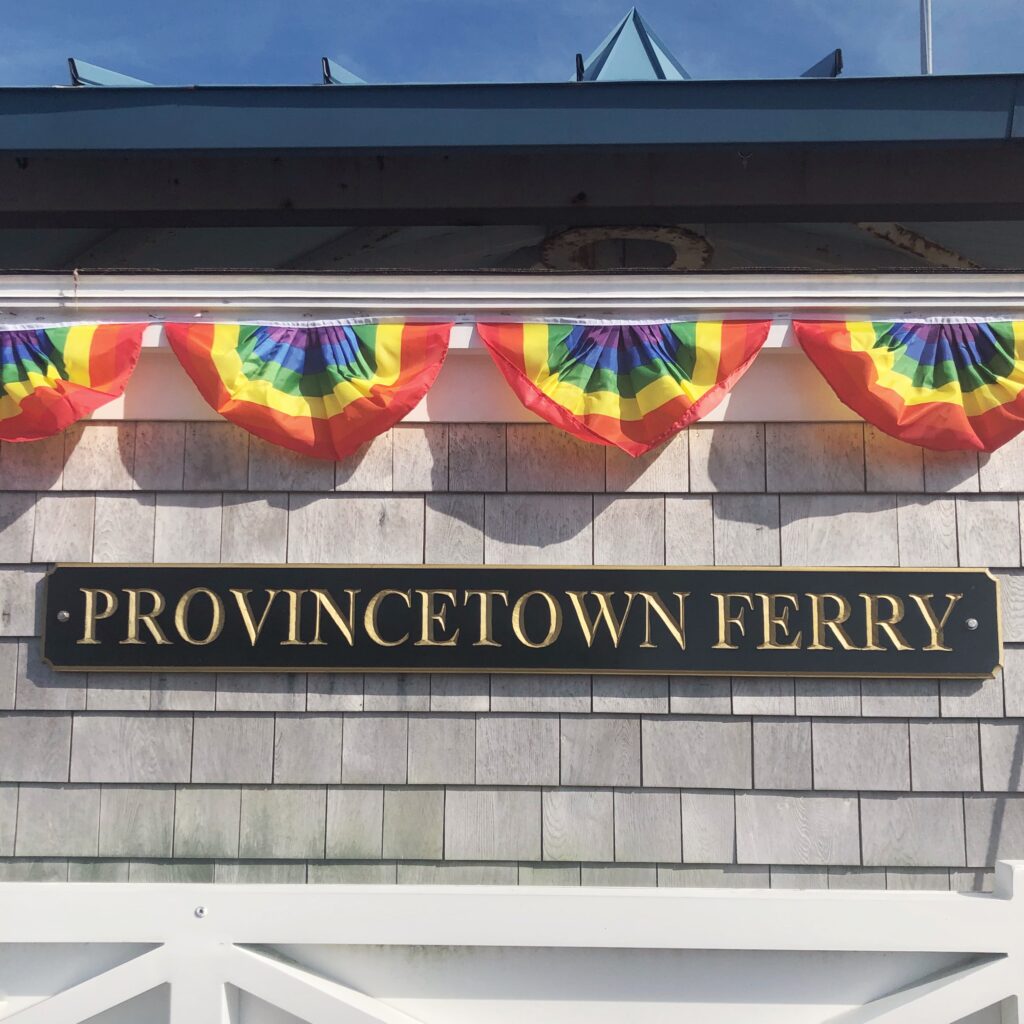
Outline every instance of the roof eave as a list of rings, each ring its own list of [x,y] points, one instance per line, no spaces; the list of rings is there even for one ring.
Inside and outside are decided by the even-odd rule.
[[[82,89],[26,88],[0,89],[0,151],[19,153],[48,152],[347,150],[633,146],[826,143],[951,142],[1024,138],[1024,74],[867,79],[795,79],[763,81],[722,81],[362,86],[358,89],[335,89],[318,86],[233,86]]]

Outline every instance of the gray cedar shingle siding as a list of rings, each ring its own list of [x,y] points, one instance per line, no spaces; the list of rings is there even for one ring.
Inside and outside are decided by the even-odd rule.
[[[170,858],[173,852],[173,835],[175,811],[175,788],[171,786],[104,786],[101,790],[99,836],[99,857],[107,857]]]
[[[18,786],[0,784],[0,856],[7,857],[13,856],[15,839],[18,795]]]
[[[384,858],[436,860],[444,857],[444,822],[445,790],[441,788],[415,787],[386,787],[384,791],[383,854]]]
[[[565,788],[544,790],[542,806],[543,852],[546,858],[557,861],[611,861],[615,857],[613,794],[611,790],[593,790]]]
[[[339,465],[301,459],[223,423],[87,423],[37,445],[0,444],[0,879],[48,880],[778,886],[849,888],[989,887],[994,859],[1024,856],[1024,595],[1018,495],[1024,492],[1024,438],[990,456],[911,449],[862,424],[699,424],[641,460],[576,441],[543,425],[400,425]],[[48,564],[56,558],[107,561],[377,561],[498,563],[990,565],[1003,579],[1005,669],[988,681],[383,675],[142,675],[54,673],[39,658],[39,586]]]
[[[682,431],[653,451],[634,459],[617,449],[611,448],[606,449],[605,478],[604,489],[611,493],[662,493],[689,490],[689,476],[692,471],[690,449],[692,432]]]
[[[329,788],[327,792],[326,857],[331,858],[373,859],[382,857],[383,835],[384,791],[382,786],[347,786]]]

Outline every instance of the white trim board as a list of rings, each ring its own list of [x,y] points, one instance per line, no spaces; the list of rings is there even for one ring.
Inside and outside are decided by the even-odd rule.
[[[491,363],[472,324],[479,319],[672,319],[701,315],[770,317],[773,322],[765,346],[747,374],[706,420],[742,422],[813,422],[858,420],[838,399],[796,345],[790,324],[793,317],[926,319],[939,316],[1024,317],[1024,275],[986,274],[849,275],[468,275],[110,274],[0,275],[0,328],[29,323],[149,321],[142,358],[124,396],[95,413],[95,420],[217,420],[171,355],[160,323],[165,320],[286,322],[404,316],[455,321],[448,360],[432,390],[406,420],[412,422],[531,422],[537,418],[522,407]]]
[[[58,313],[71,318],[121,311],[168,312],[276,312],[275,319],[292,320],[308,315],[322,318],[392,314],[445,315],[533,311],[534,315],[614,317],[643,313],[650,319],[686,311],[725,310],[732,312],[831,312],[843,315],[870,310],[880,316],[1011,314],[1024,310],[1024,275],[931,273],[879,275],[759,274],[696,275],[632,274],[386,274],[364,275],[251,274],[110,274],[79,272],[63,274],[0,274],[0,315],[34,320],[35,314]]]
[[[756,422],[816,422],[857,420],[858,416],[840,402],[810,361],[796,348],[762,350],[749,370],[717,408],[703,418],[707,421]],[[406,416],[404,422],[538,422],[538,418],[522,406],[483,348],[452,348],[433,387],[415,409]],[[91,418],[96,421],[147,420],[216,420],[220,417],[207,405],[168,347],[145,348],[124,395],[98,410]]]

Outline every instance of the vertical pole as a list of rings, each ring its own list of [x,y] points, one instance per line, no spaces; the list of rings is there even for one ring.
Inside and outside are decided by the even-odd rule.
[[[920,24],[921,64],[921,74],[930,76],[933,72],[931,0],[920,0]]]

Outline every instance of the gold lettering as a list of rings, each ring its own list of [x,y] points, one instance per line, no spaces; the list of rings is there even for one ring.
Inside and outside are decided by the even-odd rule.
[[[926,651],[952,651],[952,648],[944,645],[943,630],[955,605],[962,599],[963,594],[946,593],[948,603],[946,611],[939,620],[931,604],[933,594],[917,594],[911,593],[910,597],[916,603],[925,619],[931,634],[931,642],[922,649]]]
[[[512,610],[512,628],[517,639],[525,646],[535,649],[544,648],[553,644],[559,635],[562,627],[562,614],[561,607],[551,594],[540,590],[534,590],[525,593],[516,600]],[[539,642],[532,642],[526,634],[524,621],[526,605],[530,598],[540,596],[548,606],[549,624],[545,637]]]
[[[879,651],[884,650],[880,643],[880,633],[884,631],[891,640],[897,651],[905,651],[913,649],[895,626],[904,618],[904,604],[898,596],[889,594],[871,594],[859,593],[865,604],[865,618],[866,644],[864,650],[871,651]],[[885,601],[889,604],[890,614],[888,618],[881,618],[879,612],[879,603]]]
[[[790,602],[794,611],[799,610],[799,602],[796,594],[782,593],[756,593],[762,604],[763,634],[763,642],[757,645],[759,650],[799,650],[802,643],[802,631],[798,631],[788,643],[780,642],[779,633],[780,629],[784,634],[789,632],[789,607],[785,607],[780,610],[777,605],[778,601]]]
[[[288,628],[287,639],[281,642],[281,646],[290,645],[306,645],[300,638],[301,616],[301,598],[308,591],[305,589],[284,589],[288,602]]]
[[[446,629],[446,618],[447,608],[443,606],[439,608],[435,607],[435,598],[443,598],[455,604],[457,599],[454,590],[430,590],[416,590],[421,599],[421,638],[415,642],[413,646],[444,646],[448,647],[457,645],[460,630],[456,629],[451,637],[447,639],[437,639],[433,631],[436,624],[442,631]]]
[[[746,603],[752,611],[754,605],[753,596],[749,593],[712,593],[718,604],[718,642],[713,645],[713,649],[737,650],[739,646],[732,643],[732,627],[736,626],[741,636],[745,636],[744,614],[746,609],[741,607],[734,616],[732,612],[732,600],[740,600]]]
[[[113,592],[103,589],[91,589],[81,588],[85,603],[85,621],[82,638],[75,643],[80,644],[97,644],[101,642],[96,639],[95,630],[97,621],[108,618],[114,613],[118,605],[118,600]],[[100,594],[104,598],[105,606],[102,611],[97,611],[96,599]]]
[[[473,646],[489,646],[500,647],[501,644],[493,640],[493,598],[502,598],[507,608],[509,601],[508,592],[497,590],[467,590],[464,594],[464,604],[468,605],[470,597],[480,597],[480,621],[479,640],[474,642]]]
[[[807,650],[833,650],[834,648],[825,642],[825,631],[830,631],[843,650],[860,650],[841,627],[848,620],[852,612],[852,608],[848,600],[842,595],[830,593],[808,593],[807,597],[811,600],[812,641]],[[838,613],[831,617],[826,615],[824,606],[827,599],[833,601],[838,607]]]
[[[330,592],[320,589],[314,589],[310,591],[316,598],[314,636],[309,645],[325,645],[327,641],[321,640],[321,612],[326,611],[350,646],[354,646],[355,597],[360,591],[356,589],[345,589],[349,599],[347,618],[342,612]]]
[[[124,590],[128,597],[128,621],[126,639],[118,642],[122,645],[139,645],[147,643],[139,637],[140,624],[144,624],[158,645],[166,645],[171,644],[155,619],[164,611],[166,604],[165,599],[159,591],[143,588]],[[140,599],[143,594],[152,598],[152,608],[145,613],[140,610]]]
[[[619,647],[623,630],[636,595],[632,591],[626,594],[627,601],[621,619],[616,614],[611,601],[612,592],[566,592],[574,608],[588,647],[592,647],[600,624],[602,620],[606,625],[615,649]],[[592,619],[585,602],[588,593],[598,600],[598,614]]]
[[[220,596],[208,588],[198,587],[186,591],[179,600],[176,607],[174,617],[176,630],[182,638],[191,645],[202,646],[212,643],[222,632],[224,624],[224,607]],[[211,623],[206,638],[198,639],[191,634],[189,630],[188,618],[189,609],[194,598],[202,594],[210,600],[212,613]]]
[[[407,631],[399,640],[389,641],[385,640],[380,634],[377,619],[379,607],[385,597],[396,596],[402,599],[410,609],[412,605],[411,592],[391,589],[385,589],[374,594],[368,603],[364,613],[364,629],[372,641],[379,646],[388,647],[396,647],[406,642],[410,636]]]
[[[267,589],[267,600],[263,611],[258,620],[254,618],[248,595],[252,593],[252,589],[239,589],[231,588],[229,592],[233,595],[241,613],[242,619],[250,639],[251,646],[255,646],[263,629],[273,602],[281,591],[274,589]]]
[[[651,615],[652,609],[672,635],[681,650],[686,650],[685,627],[685,601],[690,592],[673,592],[673,596],[678,599],[678,622],[673,617],[660,595],[650,592],[626,592],[629,598],[641,598],[645,603],[645,639],[639,646],[643,648],[654,648],[658,646],[651,641]]]

